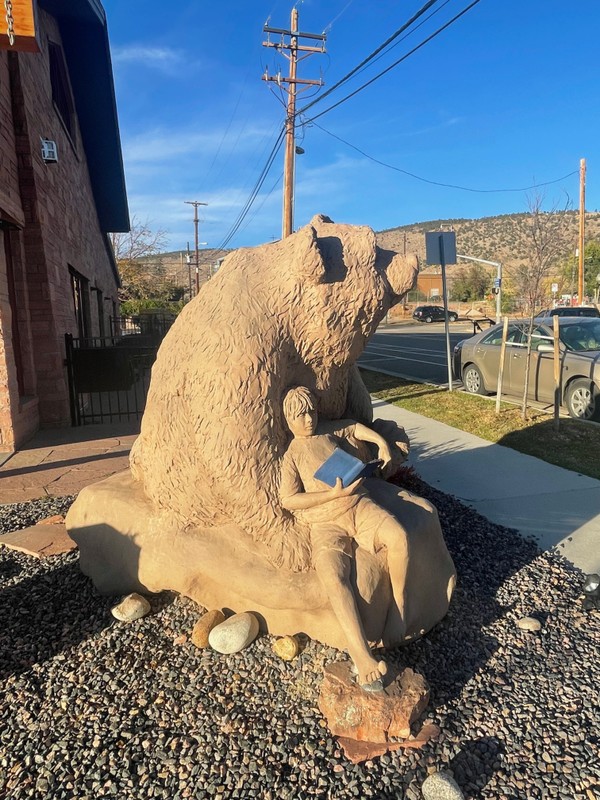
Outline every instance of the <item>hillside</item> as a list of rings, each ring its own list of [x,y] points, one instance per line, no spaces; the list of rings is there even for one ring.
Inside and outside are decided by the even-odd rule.
[[[500,261],[506,270],[525,259],[528,239],[527,226],[529,216],[526,212],[475,219],[452,219],[424,221],[377,232],[377,241],[381,247],[402,252],[416,252],[425,268],[425,235],[427,231],[452,228],[456,232],[457,251],[462,254],[493,261]],[[177,251],[162,254],[146,261],[160,260],[167,275],[180,286],[187,286],[191,275],[183,252]],[[567,238],[571,244],[564,253],[557,254],[557,261],[561,261],[574,253],[578,240],[579,214],[575,211],[563,212],[567,220]],[[199,262],[200,284],[215,270],[217,257],[225,256],[229,251],[218,251],[206,248],[199,251]],[[600,212],[595,211],[586,213],[586,241],[600,240]],[[195,285],[194,255],[192,251],[191,277]]]
[[[509,268],[525,258],[528,238],[527,227],[528,213],[519,213],[477,219],[435,220],[399,227],[378,232],[377,237],[378,244],[387,249],[417,253],[421,260],[425,258],[425,232],[442,228],[448,230],[451,225],[456,234],[457,252],[462,254],[493,261],[501,261],[504,267]],[[563,253],[558,254],[557,260],[563,260],[574,253],[578,240],[579,212],[563,212],[567,219],[567,239],[573,244]],[[600,212],[586,212],[586,241],[600,240]]]

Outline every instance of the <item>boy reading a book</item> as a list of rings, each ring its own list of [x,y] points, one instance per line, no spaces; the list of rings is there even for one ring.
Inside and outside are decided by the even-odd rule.
[[[387,666],[373,657],[366,639],[350,580],[351,560],[353,556],[353,541],[374,554],[385,546],[394,600],[386,621],[386,628],[404,629],[404,590],[408,561],[408,542],[405,530],[394,516],[371,500],[360,478],[345,488],[339,477],[332,488],[315,478],[315,473],[341,443],[350,437],[375,444],[385,467],[392,460],[389,446],[381,436],[366,426],[354,421],[342,421],[335,435],[318,433],[315,398],[306,387],[294,387],[287,392],[283,401],[283,412],[293,437],[282,460],[280,492],[281,505],[310,526],[313,564],[327,594],[333,610],[347,636],[348,650],[358,672],[359,682],[366,690],[377,691],[383,688],[381,677],[387,672]]]

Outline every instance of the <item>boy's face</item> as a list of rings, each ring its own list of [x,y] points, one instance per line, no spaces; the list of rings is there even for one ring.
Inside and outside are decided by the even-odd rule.
[[[317,422],[317,412],[313,409],[307,409],[298,416],[287,420],[290,429],[295,438],[304,438],[313,436],[316,430]]]

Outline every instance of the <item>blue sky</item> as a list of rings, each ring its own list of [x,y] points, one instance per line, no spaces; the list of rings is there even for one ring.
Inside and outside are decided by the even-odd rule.
[[[378,230],[430,219],[479,217],[527,210],[527,192],[473,192],[433,185],[374,163],[368,156],[431,181],[482,190],[523,188],[575,174],[542,190],[547,206],[579,203],[579,160],[587,160],[586,207],[600,209],[600,69],[597,52],[600,6],[597,0],[482,0],[453,25],[370,86],[314,122],[307,121],[401,57],[469,4],[469,0],[440,0],[429,10],[438,12],[369,68],[306,112],[297,139],[306,152],[297,157],[295,223],[297,228],[321,211],[337,221],[369,225]],[[131,215],[168,231],[168,249],[184,249],[188,240],[193,247],[193,210],[183,202],[195,199],[209,204],[200,209],[200,239],[213,248],[223,245],[246,202],[275,142],[285,114],[278,89],[260,79],[263,72],[287,74],[287,61],[262,45],[264,24],[287,29],[292,2],[280,0],[204,2],[197,0],[104,0],[111,44],[124,159]],[[313,55],[299,65],[299,76],[324,79],[323,93],[365,58],[425,4],[425,0],[306,0],[297,4],[301,31],[327,32],[326,55]],[[280,150],[260,193],[228,247],[254,245],[280,236],[283,154]],[[318,97],[312,88],[298,99],[299,108]]]

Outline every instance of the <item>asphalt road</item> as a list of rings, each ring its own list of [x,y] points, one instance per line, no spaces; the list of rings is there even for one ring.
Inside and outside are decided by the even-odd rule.
[[[446,385],[448,382],[446,342],[443,322],[429,324],[421,323],[412,323],[393,325],[382,325],[371,339],[364,353],[359,360],[359,366],[371,367],[385,372],[432,383]],[[473,335],[473,324],[468,322],[450,323],[451,354],[456,343]]]

